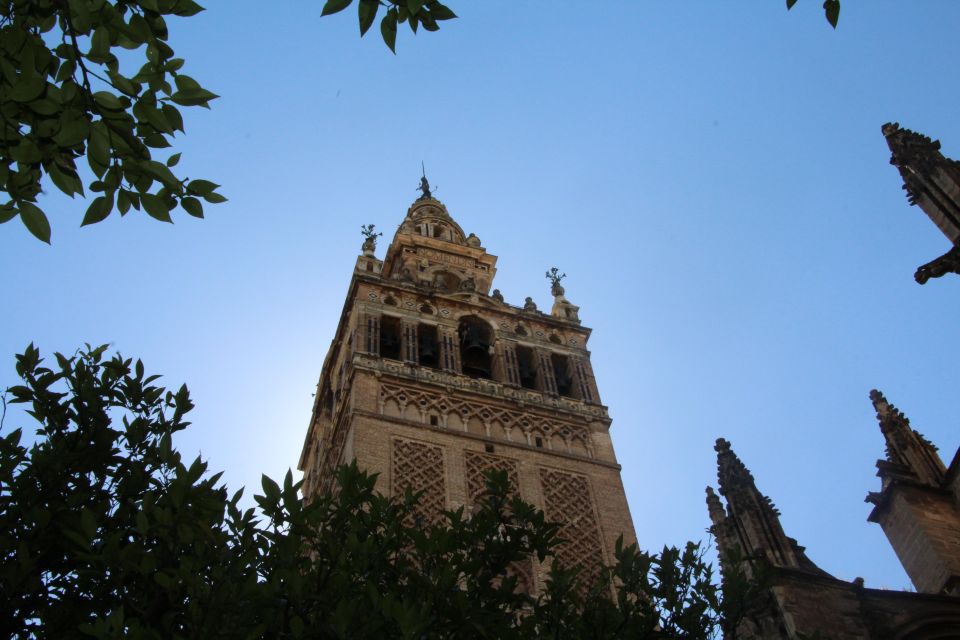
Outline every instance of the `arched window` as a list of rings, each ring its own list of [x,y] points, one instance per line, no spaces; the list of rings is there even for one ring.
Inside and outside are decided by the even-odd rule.
[[[399,318],[388,316],[381,316],[379,351],[381,357],[398,360],[400,359],[401,349],[401,324]]]
[[[418,351],[418,361],[421,366],[436,368],[439,362],[439,346],[436,326],[420,323],[417,329]]]
[[[553,367],[555,380],[558,394],[567,397],[575,397],[574,392],[573,378],[570,371],[569,360],[565,355],[554,353],[551,356],[551,362]]]
[[[485,322],[475,317],[468,317],[461,320],[458,330],[460,342],[461,365],[463,373],[469,377],[492,379],[492,360],[491,356],[492,348],[491,329]]]
[[[537,368],[535,355],[533,349],[521,345],[517,345],[516,350],[517,364],[520,383],[523,388],[532,389],[537,389]]]

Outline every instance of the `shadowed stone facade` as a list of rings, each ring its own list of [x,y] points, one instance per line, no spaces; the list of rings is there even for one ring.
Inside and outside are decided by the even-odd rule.
[[[918,593],[870,589],[859,578],[850,583],[833,577],[808,559],[802,546],[785,534],[772,501],[760,493],[751,474],[723,438],[717,441],[719,496],[708,486],[707,504],[720,555],[724,581],[731,585],[738,574],[757,582],[758,590],[747,594],[743,615],[724,630],[726,638],[755,639],[797,639],[815,636],[834,639],[881,640],[960,638],[960,450],[946,469],[933,446],[909,426],[908,420],[876,390],[871,396],[886,444],[886,457],[876,463],[882,489],[866,497],[875,506],[868,520],[880,523]]]
[[[424,178],[423,194],[410,208],[381,261],[375,256],[376,236],[370,227],[354,270],[337,332],[322,368],[314,407],[299,463],[304,475],[304,498],[330,491],[335,467],[355,459],[364,470],[379,473],[378,488],[382,493],[401,495],[407,487],[423,493],[421,514],[427,522],[440,516],[440,510],[472,505],[486,469],[504,469],[520,496],[563,524],[560,559],[585,564],[612,563],[614,545],[620,534],[630,544],[635,536],[609,433],[611,421],[599,395],[586,346],[591,330],[581,325],[578,308],[567,300],[557,272],[551,277],[554,303],[550,314],[538,311],[530,298],[523,307],[508,305],[493,284],[497,261],[473,234],[466,235],[440,202],[433,198]],[[543,581],[544,567],[520,567],[525,584],[535,590]]]

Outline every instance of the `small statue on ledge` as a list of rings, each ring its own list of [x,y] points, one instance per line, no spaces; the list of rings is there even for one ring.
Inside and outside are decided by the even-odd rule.
[[[363,254],[367,256],[373,257],[376,247],[377,237],[382,236],[382,233],[374,232],[375,224],[361,225],[361,233],[365,238],[362,245]]]
[[[551,294],[555,297],[563,296],[565,292],[564,288],[560,284],[562,279],[566,277],[566,273],[560,274],[558,267],[553,267],[548,271],[546,272],[545,277],[551,281]]]
[[[425,169],[422,162],[422,176],[420,180],[420,184],[417,188],[417,190],[421,191],[421,195],[417,200],[432,199],[433,197],[431,192],[430,185],[425,174]]]
[[[524,311],[534,312],[538,310],[536,303],[529,296],[525,298],[525,302],[523,307]]]
[[[491,295],[492,298],[499,303],[504,304],[504,298],[502,294],[499,289],[494,289]]]

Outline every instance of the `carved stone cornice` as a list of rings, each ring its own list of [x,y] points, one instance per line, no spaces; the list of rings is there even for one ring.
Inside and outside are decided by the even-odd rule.
[[[611,422],[606,406],[589,404],[570,398],[550,396],[534,390],[512,387],[492,380],[472,378],[445,371],[387,360],[357,352],[353,357],[353,367],[388,374],[398,378],[420,383],[439,386],[500,401],[506,400],[523,406],[527,405],[549,411],[565,413],[587,421],[599,421],[608,426]]]

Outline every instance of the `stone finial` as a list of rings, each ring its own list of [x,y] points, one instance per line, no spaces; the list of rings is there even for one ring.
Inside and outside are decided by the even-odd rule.
[[[886,123],[881,128],[892,154],[890,164],[899,168],[912,167],[914,171],[927,172],[945,159],[940,152],[941,146],[939,141],[907,129],[900,128],[899,123]],[[905,186],[912,204],[916,204],[915,195],[910,193],[909,185]]]
[[[875,409],[880,428],[886,442],[886,462],[905,466],[920,481],[933,486],[941,486],[945,476],[945,468],[937,452],[937,448],[911,427],[909,420],[899,409],[889,402],[879,390],[873,389],[870,393],[870,399]]]
[[[480,238],[475,235],[472,231],[467,237],[465,241],[468,246],[474,248],[480,248],[482,244]]]
[[[564,296],[565,291],[561,284],[562,279],[566,277],[566,273],[560,274],[558,267],[550,267],[552,268],[545,273],[545,277],[551,281],[551,294],[556,298]]]
[[[373,258],[376,250],[377,237],[382,236],[381,232],[375,232],[375,224],[366,224],[361,226],[361,233],[364,237],[362,248],[363,255]]]

